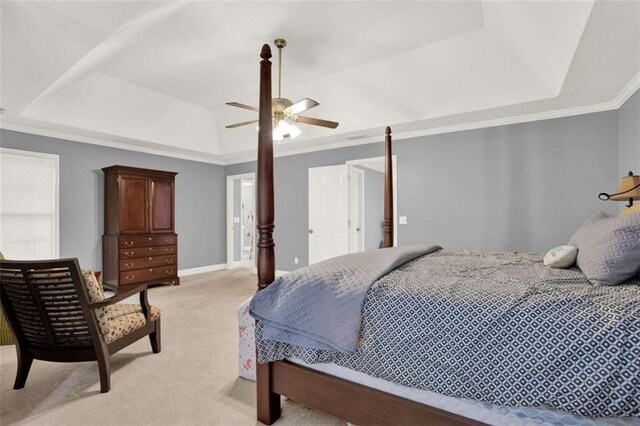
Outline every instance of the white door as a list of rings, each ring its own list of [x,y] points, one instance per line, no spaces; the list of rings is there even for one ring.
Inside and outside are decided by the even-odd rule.
[[[349,253],[348,222],[348,173],[346,165],[309,168],[309,265],[329,258]]]
[[[362,201],[364,193],[363,188],[363,172],[353,166],[349,166],[349,220],[348,224],[349,228],[349,252],[352,253],[363,251],[364,243],[364,235],[362,215]]]

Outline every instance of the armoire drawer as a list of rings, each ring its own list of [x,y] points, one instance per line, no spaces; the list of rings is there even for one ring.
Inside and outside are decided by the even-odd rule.
[[[174,254],[177,254],[177,245],[171,245],[169,246],[154,246],[123,249],[119,250],[120,259],[125,259],[142,257],[155,256]]]
[[[150,246],[173,245],[177,244],[177,236],[173,234],[167,234],[163,235],[146,236],[124,237],[119,237],[119,249],[129,248],[133,248]]]
[[[169,255],[167,256],[152,256],[129,259],[120,260],[120,270],[123,271],[162,266],[173,265],[177,264],[177,255]]]
[[[155,267],[129,271],[120,273],[120,285],[131,284],[141,282],[156,280],[159,282],[169,281],[177,276],[177,268],[176,264],[171,266]]]

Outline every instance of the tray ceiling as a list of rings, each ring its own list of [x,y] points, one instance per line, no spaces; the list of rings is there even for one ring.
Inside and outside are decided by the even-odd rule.
[[[284,52],[283,95],[294,101],[308,96],[322,104],[308,114],[341,122],[336,131],[302,125],[301,137],[277,146],[276,152],[283,154],[359,143],[381,138],[383,126],[392,125],[395,134],[414,135],[474,127],[481,123],[499,123],[615,107],[622,93],[638,83],[640,3],[632,1],[501,2],[487,1],[447,2],[216,2],[118,2],[106,1],[74,2],[56,1],[38,2],[4,1],[0,4],[2,15],[2,49],[0,106],[5,109],[1,125],[6,128],[26,128],[75,135],[78,140],[213,162],[233,162],[252,158],[257,140],[255,128],[225,129],[224,125],[253,118],[256,114],[223,105],[232,100],[257,105],[259,51],[261,44],[282,36],[290,42]]]

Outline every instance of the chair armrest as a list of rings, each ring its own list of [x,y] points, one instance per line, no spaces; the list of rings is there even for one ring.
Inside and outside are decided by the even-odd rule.
[[[107,299],[103,301],[90,304],[89,306],[93,309],[105,307],[116,303],[134,295],[140,292],[142,302],[143,293],[146,300],[147,283],[130,288],[127,288],[123,291],[119,291],[116,295]]]
[[[146,288],[145,290],[140,292],[140,304],[142,312],[145,318],[147,325],[150,321],[150,314],[151,308],[149,303],[148,301]]]

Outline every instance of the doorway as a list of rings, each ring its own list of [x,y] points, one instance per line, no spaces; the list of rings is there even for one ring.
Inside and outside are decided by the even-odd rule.
[[[350,252],[378,249],[383,247],[384,213],[385,158],[386,157],[374,157],[347,161],[350,179],[356,172],[361,180],[359,185],[351,184],[349,187],[350,193],[349,216],[355,218],[360,217],[360,222],[350,221],[350,233],[354,235],[354,230],[358,237],[358,246],[352,245]],[[397,246],[397,172],[397,157],[392,155],[392,165],[394,232],[394,246]],[[359,192],[359,195],[351,194],[352,191]]]
[[[383,234],[384,206],[385,157],[374,157],[348,161],[344,164],[322,167],[309,168],[309,227],[308,231],[309,251],[309,265],[329,258],[351,253],[382,248]],[[392,158],[393,174],[394,245],[397,245],[397,159],[395,154]]]
[[[256,198],[255,185],[255,173],[229,176],[227,178],[227,269],[242,266],[253,266],[255,263],[255,232],[256,228],[255,215],[255,202]]]

